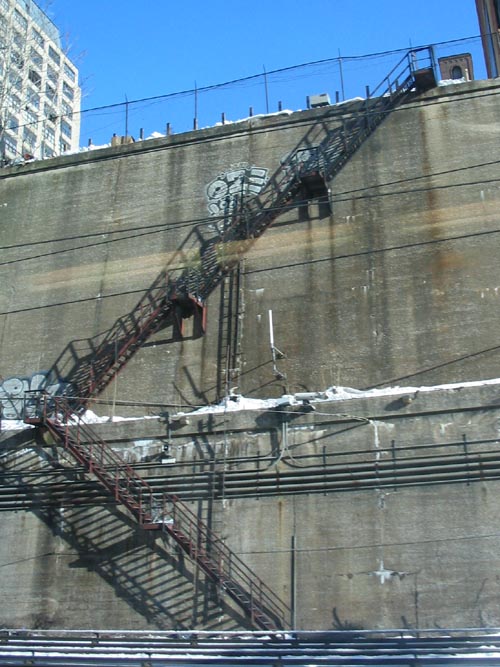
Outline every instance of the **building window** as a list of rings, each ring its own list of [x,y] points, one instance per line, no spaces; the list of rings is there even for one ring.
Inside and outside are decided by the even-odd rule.
[[[58,117],[56,112],[52,107],[45,103],[44,108],[44,114],[45,116],[50,122],[55,123]]]
[[[38,118],[37,114],[28,108],[26,108],[24,112],[24,116],[26,120],[27,123],[32,124],[37,124],[38,122]]]
[[[63,93],[69,100],[73,101],[74,97],[74,92],[72,88],[65,82],[63,82]]]
[[[24,64],[24,60],[20,53],[16,51],[12,51],[11,54],[11,63],[16,67],[19,69],[23,68]]]
[[[6,12],[10,11],[8,10],[10,9],[8,0],[0,0],[0,9],[6,10],[4,11]]]
[[[50,158],[54,156],[55,154],[53,149],[44,142],[43,141],[42,148],[42,154],[44,158]]]
[[[49,145],[53,147],[54,147],[55,143],[55,130],[52,128],[46,125],[44,128],[44,137]]]
[[[7,128],[10,130],[17,131],[19,128],[19,123],[18,119],[14,116],[10,116],[8,119],[7,124]]]
[[[62,139],[60,141],[60,153],[63,153],[69,151],[71,147],[70,146],[67,142]]]
[[[55,84],[57,86],[58,77],[58,73],[49,65],[47,67],[47,76],[48,80]]]
[[[21,99],[16,95],[10,94],[7,99],[7,103],[8,107],[11,111],[16,112],[20,111],[21,105]]]
[[[41,84],[41,77],[39,73],[35,70],[31,68],[30,67],[28,75],[28,78],[33,84],[39,88],[40,88]]]
[[[453,66],[453,67],[451,71],[451,78],[454,80],[458,80],[463,78],[463,73],[462,68],[458,65]]]
[[[11,71],[9,74],[9,80],[10,84],[15,90],[20,91],[21,91],[22,87],[22,79],[20,75],[15,73],[16,72]]]
[[[25,39],[19,32],[15,31],[14,32],[12,42],[19,48],[23,49],[25,45],[26,40]]]
[[[57,95],[56,91],[53,87],[48,84],[46,84],[45,91],[45,93],[47,97],[52,103],[56,104],[57,102]]]
[[[6,133],[4,136],[4,144],[6,149],[12,154],[16,154],[17,152],[17,143],[16,139],[15,139],[8,134]]]
[[[69,119],[71,119],[73,114],[72,109],[72,108],[64,99],[61,103],[61,114]]]
[[[31,149],[34,150],[34,149],[36,145],[36,136],[32,131],[25,127],[23,133],[23,141],[26,146]]]
[[[14,11],[14,20],[17,25],[24,31],[26,31],[28,23],[26,18],[16,9]]]
[[[40,68],[42,67],[43,62],[43,58],[42,56],[37,50],[32,48],[30,53],[31,61],[34,65]]]
[[[72,129],[70,124],[65,121],[61,121],[61,133],[70,139],[71,139],[72,133]]]
[[[32,28],[32,37],[34,41],[39,47],[43,48],[45,45],[45,41],[42,35],[34,28]]]
[[[29,88],[27,92],[27,102],[32,105],[35,109],[39,109],[40,107],[40,96],[38,92],[30,88]]]
[[[51,46],[49,46],[49,50],[48,50],[50,58],[58,65],[60,64],[60,56],[58,52]]]
[[[76,74],[74,70],[66,63],[64,63],[64,73],[68,79],[70,79],[73,83],[76,79]]]

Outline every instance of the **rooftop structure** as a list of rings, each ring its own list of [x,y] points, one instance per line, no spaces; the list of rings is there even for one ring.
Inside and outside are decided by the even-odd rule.
[[[8,163],[20,158],[32,157],[41,158],[50,157],[79,149],[81,91],[78,85],[78,70],[63,51],[59,31],[50,19],[33,0],[0,0],[0,159]]]

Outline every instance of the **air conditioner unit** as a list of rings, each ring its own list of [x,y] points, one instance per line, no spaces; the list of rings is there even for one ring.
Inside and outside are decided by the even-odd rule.
[[[316,108],[330,105],[331,103],[329,95],[326,92],[321,94],[307,96],[307,108]]]

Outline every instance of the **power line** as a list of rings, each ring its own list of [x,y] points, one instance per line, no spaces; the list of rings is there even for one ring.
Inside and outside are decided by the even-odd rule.
[[[494,235],[500,233],[500,228],[497,229],[447,237],[439,239],[435,239],[381,248],[372,248],[362,251],[340,255],[307,260],[258,269],[246,270],[246,275],[273,271],[288,268],[311,265],[326,262],[332,262],[374,254],[378,254],[437,244],[463,240],[471,238],[484,237]],[[123,291],[104,295],[86,297],[79,299],[35,306],[0,312],[0,316],[5,315],[10,315],[41,310],[56,307],[60,307],[104,299],[114,298],[136,294],[144,294],[148,287],[139,289]]]
[[[85,235],[33,242],[0,247],[0,250],[14,249],[43,244],[98,237],[109,234],[136,232],[119,238],[106,239],[97,242],[79,245],[30,256],[8,260],[0,262],[0,267],[37,259],[41,259],[57,255],[133,239],[145,237],[174,229],[178,229],[199,224],[208,224],[223,220],[223,216],[213,216],[215,217],[196,218],[182,222],[162,223],[153,226],[146,231],[141,227],[135,227],[122,230],[103,231]],[[453,183],[386,192],[368,192],[374,188],[381,188],[468,171],[500,164],[500,160],[495,160],[411,177],[407,179],[400,179],[361,188],[333,193],[331,202],[354,201],[391,196],[429,192],[442,189],[480,185],[499,182],[500,178],[484,179],[469,182]],[[272,207],[266,210],[270,212],[282,211],[283,213],[308,204],[306,199],[288,207]],[[177,249],[171,252],[182,252]],[[356,197],[348,196],[355,193]]]
[[[120,102],[103,105],[72,112],[68,114],[58,114],[58,118],[62,119],[90,113],[103,112],[128,106],[149,104],[174,98],[181,98],[203,93],[262,79],[263,74],[259,73],[219,83],[212,84],[194,89],[194,88],[143,98],[131,100],[126,103]],[[285,73],[289,73],[303,68],[316,67],[322,65],[328,65],[365,60],[369,60],[418,51],[428,47],[428,45],[422,45],[410,48],[402,48],[366,54],[347,56],[340,56],[302,63],[272,70],[265,73],[268,77]],[[481,34],[432,44],[433,47],[442,47],[454,44],[461,44],[481,39]],[[45,117],[36,121],[17,125],[10,129],[21,129],[25,127],[35,126],[46,121]]]
[[[458,101],[453,98],[447,98],[443,99],[434,99],[426,102],[418,100],[406,104],[386,112],[386,115],[402,112],[414,107],[423,108],[443,104],[447,104]],[[104,160],[115,160],[122,159],[127,156],[121,154],[109,156],[103,156],[99,150],[93,154],[86,153],[86,165],[93,161]],[[171,149],[177,147],[177,145],[167,145],[158,147],[146,146],[141,141],[141,146],[138,152],[142,153],[157,152]],[[468,96],[461,95],[460,101],[496,96],[500,95],[500,91],[490,91],[486,93],[472,93]],[[340,113],[336,114],[334,118],[341,118],[343,114],[350,115],[351,111],[344,109],[344,103],[341,103],[340,109],[337,105],[331,105],[330,108],[334,108],[336,112],[340,110]],[[45,165],[43,160],[39,160],[36,168],[31,170],[30,173],[43,170],[49,168]],[[18,175],[18,173],[0,173],[0,179],[11,178]],[[281,127],[265,128],[266,133],[281,131]],[[72,166],[78,166],[78,162],[73,164],[52,166],[50,168],[60,168]],[[370,109],[367,109],[362,112],[368,118],[371,114]]]
[[[406,183],[423,179],[432,178],[489,166],[500,164],[500,160],[493,160],[475,164],[458,167],[407,178],[384,182],[373,186],[369,186],[336,192],[333,196],[338,197],[346,195],[365,192],[375,187],[379,188]],[[30,241],[23,243],[0,246],[0,250],[4,250],[35,246],[52,243],[58,243],[66,241],[98,237],[105,235],[125,234],[131,232],[140,231],[144,231],[144,226],[130,227],[118,230],[103,230],[87,234],[82,234],[71,236],[34,241]],[[165,228],[172,229],[176,229],[198,224],[211,224],[225,220],[224,216],[205,216],[207,217],[194,218],[182,221],[160,223],[148,226],[148,230],[158,229],[162,232]],[[299,206],[308,202],[299,202]],[[269,211],[274,211],[274,208],[270,208]],[[117,241],[122,239],[114,239]]]

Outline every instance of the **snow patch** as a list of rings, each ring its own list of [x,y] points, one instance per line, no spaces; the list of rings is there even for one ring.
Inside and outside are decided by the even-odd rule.
[[[203,406],[188,413],[180,412],[174,416],[209,414],[216,414],[246,410],[267,410],[275,408],[279,409],[291,406],[299,406],[305,403],[317,403],[337,401],[344,401],[362,398],[415,395],[423,393],[447,390],[459,390],[464,388],[500,385],[500,377],[495,379],[426,386],[398,386],[379,388],[367,390],[359,390],[351,387],[333,386],[322,392],[312,392],[292,394],[285,394],[278,398],[268,399],[253,399],[234,393],[222,400],[219,404]]]
[[[159,414],[154,416],[148,415],[136,417],[105,416],[97,416],[94,412],[90,410],[86,410],[80,418],[80,422],[88,424],[92,424],[113,423],[129,421],[135,421],[153,419],[159,420],[160,418]]]

